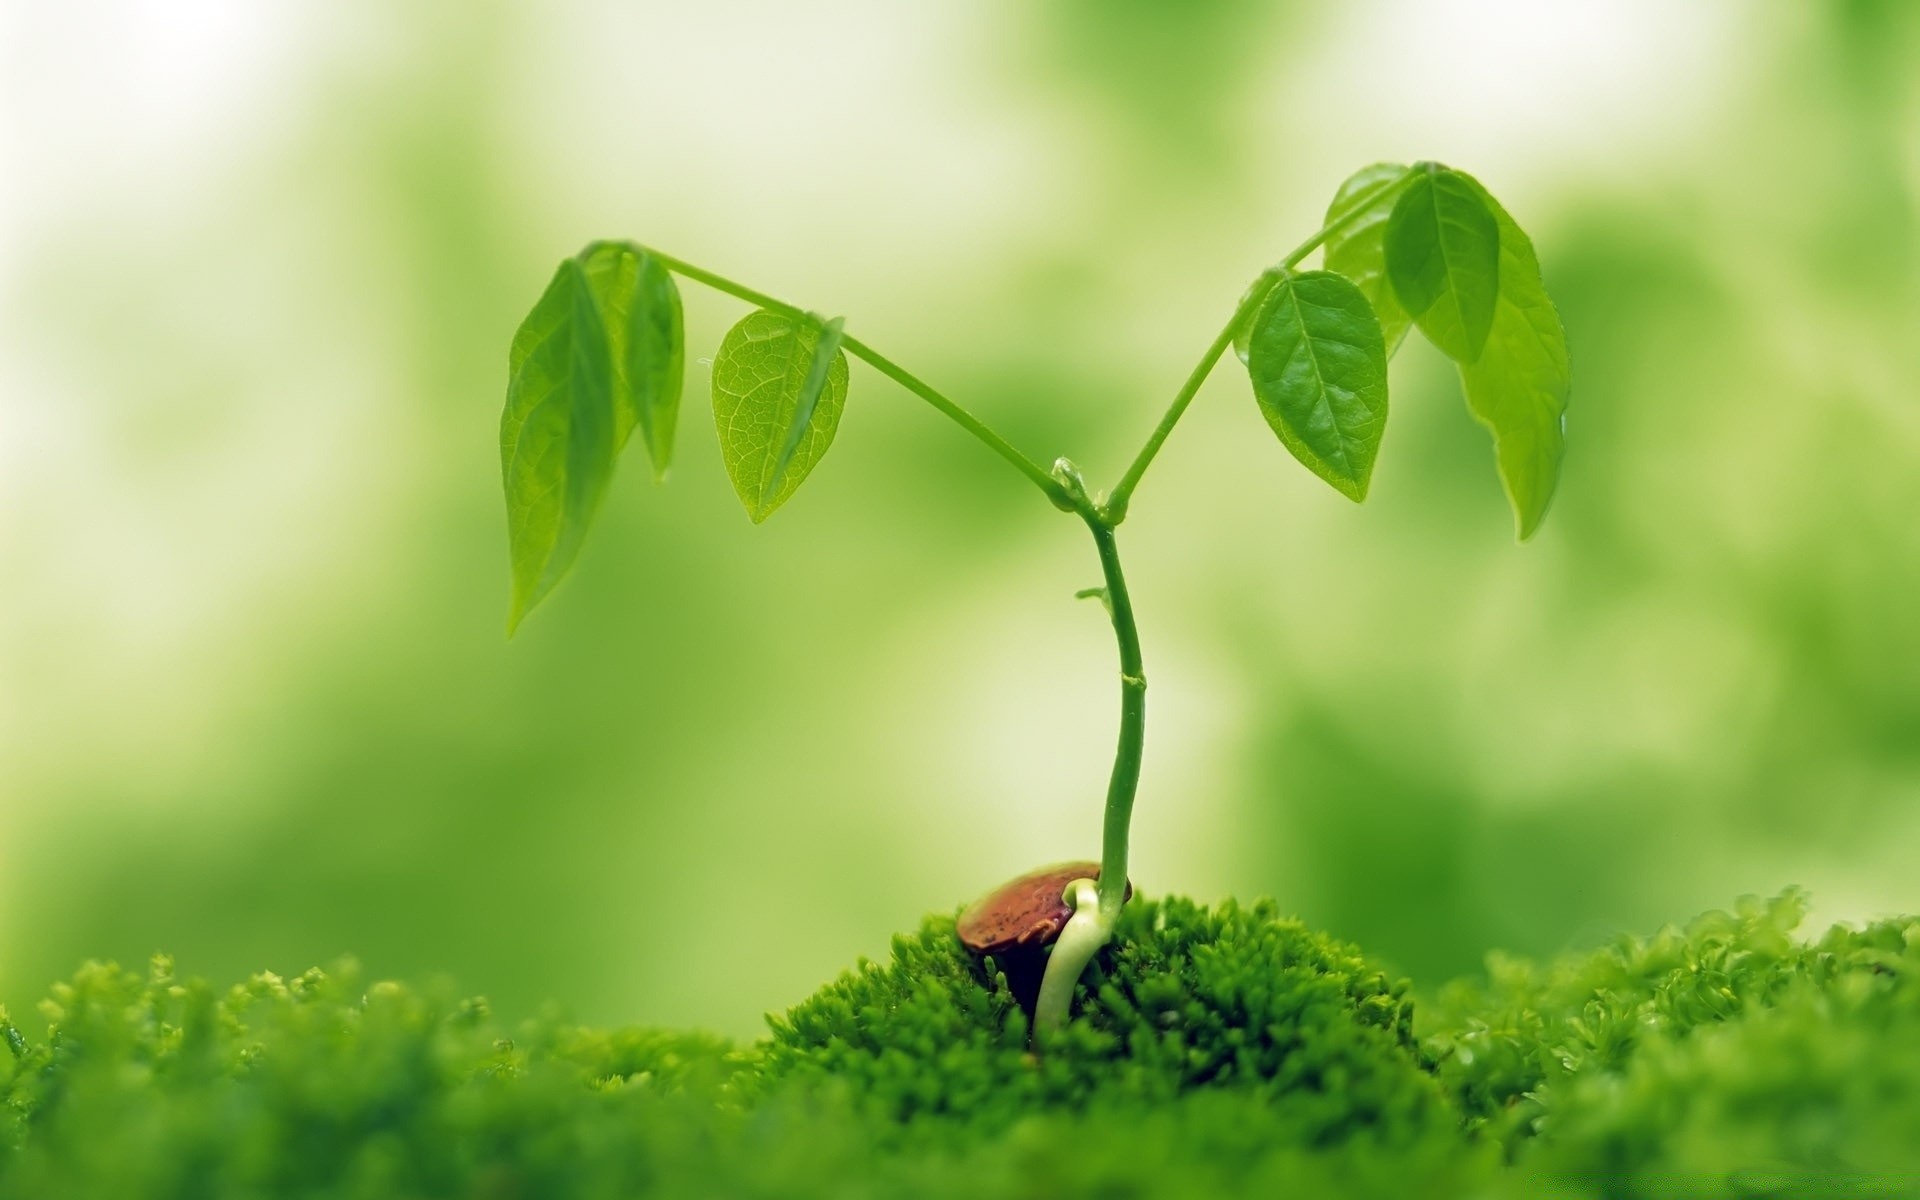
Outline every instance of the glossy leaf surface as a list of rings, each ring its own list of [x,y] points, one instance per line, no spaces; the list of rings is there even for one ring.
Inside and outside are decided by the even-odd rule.
[[[1256,397],[1265,418],[1287,448],[1304,465],[1354,501],[1364,500],[1387,416],[1386,352],[1380,324],[1364,294],[1349,278],[1332,272],[1316,271],[1282,277],[1258,311],[1250,333],[1248,365]]]
[[[508,390],[500,434],[504,490],[507,503],[512,586],[509,632],[559,581],[575,561],[611,474],[616,446],[612,354],[599,303],[581,257],[563,261],[547,288],[517,332],[510,349]]]
[[[761,522],[789,498],[830,447],[845,401],[848,373],[845,355],[838,348],[838,324],[798,318],[762,309],[750,314],[729,331],[715,357],[712,372],[714,414],[727,472],[751,520]]]
[[[1499,227],[1478,186],[1457,171],[1422,163],[1390,213],[1383,237],[1386,269],[1397,298],[1427,338],[1457,363],[1471,362],[1478,357],[1491,329],[1498,289],[1500,242]]]

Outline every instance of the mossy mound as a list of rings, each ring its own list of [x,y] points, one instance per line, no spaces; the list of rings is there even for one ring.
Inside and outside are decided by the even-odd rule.
[[[988,1136],[1043,1111],[1095,1107],[1138,1110],[1197,1091],[1247,1093],[1264,1107],[1268,1140],[1317,1147],[1359,1136],[1399,1144],[1458,1123],[1415,1046],[1408,985],[1391,980],[1355,949],[1281,917],[1271,905],[1206,907],[1174,899],[1134,902],[1124,912],[1112,946],[1086,975],[1074,1022],[1039,1055],[1028,1050],[1028,1021],[992,960],[979,961],[961,947],[950,918],[929,919],[917,934],[896,939],[892,961],[851,971],[784,1016],[775,1019],[756,1077],[769,1086],[807,1085],[837,1090],[874,1115],[915,1134]]]
[[[1542,966],[1499,959],[1488,981],[1446,989],[1413,1029],[1408,995],[1349,948],[1257,907],[1136,902],[1063,1041],[1040,1058],[1025,1052],[1024,1020],[1000,978],[964,955],[944,917],[897,941],[888,964],[864,964],[774,1022],[772,1038],[753,1046],[658,1031],[593,1032],[550,1019],[504,1028],[478,1000],[366,981],[349,965],[284,981],[263,975],[225,993],[175,979],[163,959],[146,975],[93,965],[53,992],[42,1037],[0,1017],[0,1197],[383,1197],[1311,1195],[1656,1196],[1920,1195],[1920,921],[1893,921],[1800,943],[1789,935],[1803,908],[1792,896]]]

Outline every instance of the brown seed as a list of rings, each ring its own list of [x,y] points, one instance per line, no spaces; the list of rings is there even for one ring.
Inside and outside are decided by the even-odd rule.
[[[1096,862],[1071,862],[1038,869],[1005,884],[964,910],[956,927],[963,944],[976,955],[1003,956],[1014,950],[1039,950],[1056,940],[1074,911],[1064,896],[1066,886],[1076,879],[1099,879],[1100,867]],[[1129,883],[1127,897],[1133,893]]]

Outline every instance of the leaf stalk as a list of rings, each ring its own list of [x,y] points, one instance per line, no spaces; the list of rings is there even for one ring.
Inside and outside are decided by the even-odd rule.
[[[1039,465],[963,407],[851,334],[841,336],[840,345],[850,355],[861,359],[936,409],[1009,463],[1043,491],[1057,507],[1066,507],[1059,484]],[[813,320],[811,313],[721,275],[659,251],[647,248],[669,270],[733,297],[798,320]]]

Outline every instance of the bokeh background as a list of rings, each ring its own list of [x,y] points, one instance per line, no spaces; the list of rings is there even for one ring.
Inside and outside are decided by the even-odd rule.
[[[1039,459],[1071,453],[1097,482],[1113,480],[1252,276],[1311,231],[1338,181],[1372,160],[1439,158],[1476,173],[1534,235],[1569,330],[1576,377],[1567,473],[1543,534],[1517,547],[1485,442],[1437,355],[1413,344],[1394,363],[1394,414],[1370,501],[1355,508],[1297,468],[1265,428],[1232,361],[1210,382],[1145,482],[1123,534],[1153,684],[1148,757],[1135,834],[1138,884],[1206,897],[1267,895],[1428,983],[1474,969],[1491,946],[1544,953],[1802,883],[1825,921],[1920,907],[1920,5],[1386,0],[1336,5],[1126,0],[886,4],[7,0],[0,29],[0,1000],[21,1008],[84,958],[176,953],[184,971],[221,978],[356,955],[380,976],[451,975],[513,1014],[553,1001],[588,1021],[697,1025],[741,1035],[901,929],[1038,862],[1094,854],[1115,718],[1114,651],[1101,612],[1071,595],[1098,578],[1085,533],[928,408],[860,366],[836,446],[792,505],[751,528],[721,474],[702,361],[742,307],[688,286],[689,398],[677,468],[661,488],[629,457],[577,573],[510,642],[496,432],[509,336],[558,259],[594,237],[632,236],[827,313],[979,411]]]

